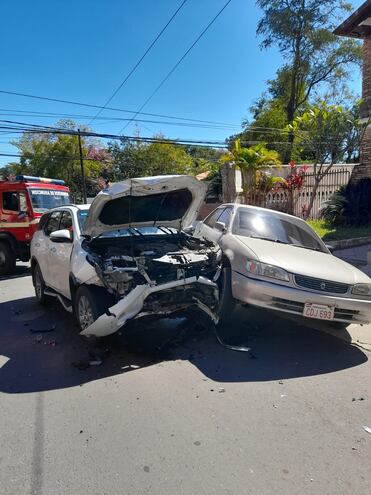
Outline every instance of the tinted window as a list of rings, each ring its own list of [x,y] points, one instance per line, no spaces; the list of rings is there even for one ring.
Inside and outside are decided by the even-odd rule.
[[[212,228],[214,228],[216,222],[220,216],[223,210],[222,208],[219,208],[212,213],[204,220],[204,224]]]
[[[217,221],[225,223],[226,227],[228,227],[230,222],[231,217],[233,210],[233,208],[226,208],[221,214]]]
[[[233,233],[239,235],[261,239],[268,241],[277,242],[318,250],[326,252],[323,246],[310,229],[303,221],[303,227],[297,222],[270,212],[258,211],[243,209],[240,208],[233,227]]]
[[[53,232],[59,230],[60,219],[61,217],[61,212],[59,211],[55,211],[57,212],[52,212],[47,223],[44,231],[47,236],[48,236]]]
[[[60,222],[60,229],[67,229],[71,231],[73,230],[73,225],[72,216],[70,212],[68,211],[64,211]]]
[[[81,232],[82,231],[87,217],[88,215],[89,210],[79,210],[78,213],[78,219],[80,227]]]
[[[3,192],[3,209],[5,210],[18,212],[21,211],[27,211],[27,207],[26,200],[24,193],[14,192]]]
[[[46,214],[41,217],[39,222],[38,225],[37,229],[38,231],[43,230],[44,227],[50,216],[50,214]]]

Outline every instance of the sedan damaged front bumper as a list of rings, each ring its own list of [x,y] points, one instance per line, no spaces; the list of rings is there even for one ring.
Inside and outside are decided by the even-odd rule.
[[[144,316],[151,315],[166,316],[182,310],[192,306],[196,306],[210,317],[214,323],[218,322],[217,310],[218,300],[218,288],[217,284],[202,276],[198,277],[194,276],[180,280],[173,281],[158,285],[145,284],[136,286],[132,291],[120,300],[113,306],[109,308],[107,312],[99,317],[94,323],[82,331],[79,335],[102,337],[112,334],[118,331],[128,320]]]
[[[279,311],[303,316],[303,312],[305,303],[313,303],[334,306],[334,317],[332,321],[336,321],[346,323],[358,323],[367,324],[371,322],[371,300],[359,299],[351,297],[342,297],[303,290],[297,288],[252,278],[243,275],[234,271],[232,278],[232,289],[233,297],[240,301],[256,306]]]

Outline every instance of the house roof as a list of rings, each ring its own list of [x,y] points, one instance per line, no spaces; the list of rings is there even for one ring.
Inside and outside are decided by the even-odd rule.
[[[334,30],[334,34],[350,37],[360,38],[362,39],[371,37],[371,0],[366,0],[355,12],[338,27]]]

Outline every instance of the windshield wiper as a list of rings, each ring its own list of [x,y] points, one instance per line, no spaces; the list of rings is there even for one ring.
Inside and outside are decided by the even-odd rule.
[[[289,245],[296,247],[312,250],[316,251],[323,252],[320,248],[316,247],[311,247],[298,244],[290,243]]]
[[[280,239],[268,237],[252,235],[250,237],[252,238],[264,240],[273,242],[278,243],[284,244],[288,244],[289,243],[280,240]]]

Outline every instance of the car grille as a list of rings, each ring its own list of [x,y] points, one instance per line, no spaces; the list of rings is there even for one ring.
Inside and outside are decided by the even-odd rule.
[[[346,294],[349,289],[349,285],[347,284],[335,282],[304,276],[299,275],[295,275],[295,281],[298,286],[303,287],[321,292],[324,292],[338,294]]]
[[[287,311],[294,312],[292,313],[302,314],[304,309],[304,303],[293,301],[288,300],[280,298],[276,298],[272,298],[272,303],[277,309],[281,309]],[[347,309],[335,308],[334,314],[334,318],[350,321],[359,314],[359,311]]]

